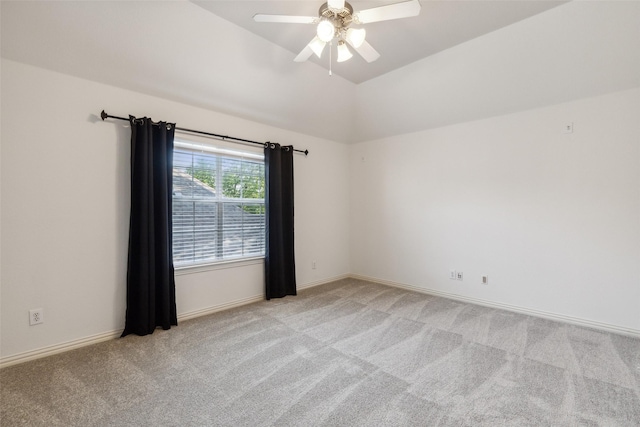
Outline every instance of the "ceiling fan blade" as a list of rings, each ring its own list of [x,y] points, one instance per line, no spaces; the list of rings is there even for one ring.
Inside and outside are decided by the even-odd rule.
[[[298,55],[294,58],[294,62],[305,62],[314,52],[319,59],[326,44],[326,43],[322,41],[316,36],[312,39]]]
[[[318,18],[310,16],[299,16],[279,15],[257,14],[253,16],[254,22],[269,23],[289,23],[312,24],[318,22]]]
[[[372,62],[376,60],[381,56],[366,40],[357,48],[349,43],[368,63]]]
[[[418,0],[411,0],[407,1],[379,7],[358,11],[355,15],[356,21],[362,24],[383,21],[410,17],[419,15],[421,7]]]
[[[309,59],[309,57],[314,53],[314,47],[319,52],[315,54],[319,57],[324,47],[325,43],[320,41],[317,36],[312,39],[294,59],[294,62],[304,62]]]
[[[313,53],[313,51],[309,45],[306,45],[300,53],[294,58],[294,62],[304,62],[309,59],[309,58]]]

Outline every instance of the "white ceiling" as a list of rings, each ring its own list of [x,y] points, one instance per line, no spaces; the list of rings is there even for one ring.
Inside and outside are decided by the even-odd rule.
[[[367,141],[535,108],[640,86],[640,1],[571,1],[557,7],[558,2],[509,0],[505,1],[420,0],[423,6],[421,17],[368,25],[368,39],[383,55],[377,62],[368,65],[358,57],[334,67],[334,77],[329,77],[323,64],[293,62],[293,58],[314,33],[308,26],[253,24],[253,13],[312,14],[318,3],[303,1],[211,1],[203,5],[220,16],[189,0],[159,1],[0,1],[1,58],[222,113],[298,133],[345,143]],[[137,96],[128,111],[110,111],[107,101],[86,96],[87,114],[98,114],[103,108],[113,115],[147,115],[170,122],[181,111],[179,106],[165,111],[156,109],[152,98],[144,102]],[[228,133],[223,119],[204,130],[222,134]],[[228,21],[245,15],[246,29]],[[355,10],[378,3],[353,1]],[[86,94],[71,94],[59,102],[68,102]],[[179,125],[194,129],[187,116]],[[297,9],[313,6],[311,12]],[[523,17],[546,8],[545,12]],[[252,135],[235,136],[252,139]],[[299,31],[312,34],[294,35]]]
[[[367,31],[367,40],[382,56],[376,61],[369,64],[356,53],[348,62],[332,64],[333,73],[355,83],[361,83],[409,64],[418,60],[560,5],[566,1],[517,0],[481,1],[477,0],[443,1],[421,0],[421,14],[416,17],[373,23],[363,26]],[[322,0],[288,1],[245,1],[191,0],[196,4],[226,20],[288,50],[297,55],[315,35],[315,26],[304,24],[255,23],[252,16],[257,13],[283,15],[317,16]],[[399,2],[404,0],[366,1],[349,1],[356,12],[362,10]],[[326,50],[320,60],[314,54],[310,60],[325,68],[330,68]],[[298,66],[292,62],[291,67]]]

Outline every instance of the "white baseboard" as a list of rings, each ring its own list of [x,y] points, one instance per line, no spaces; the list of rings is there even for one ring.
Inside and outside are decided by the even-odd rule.
[[[312,282],[302,285],[298,286],[297,289],[300,290],[306,289],[321,285],[328,283],[334,282],[340,280],[347,279],[353,277],[349,274],[345,274],[337,276],[336,276],[318,281]]]
[[[178,317],[178,324],[182,321],[188,320],[222,311],[241,306],[257,302],[264,300],[264,295],[255,295],[257,296],[252,296],[213,306],[180,314]]]
[[[122,329],[118,330],[106,332],[42,348],[21,353],[0,359],[0,369],[6,367],[49,356],[105,341],[117,338],[122,334]],[[178,315],[178,322],[188,320],[245,305],[257,302],[264,300],[264,295],[260,294],[209,307],[184,313]],[[343,275],[317,281],[298,286],[298,290],[306,289],[350,277],[348,274]]]
[[[350,278],[372,282],[426,294],[434,295],[479,305],[496,308],[577,325],[640,338],[640,330],[554,313],[474,298],[459,295],[371,277],[351,274],[345,274],[297,286],[299,291],[343,279]],[[116,338],[121,335],[122,330],[116,330],[102,333],[42,348],[21,353],[0,359],[0,368],[18,364],[64,352]],[[177,318],[179,322],[207,315],[264,300],[264,295],[260,294],[205,308],[180,314]]]
[[[1,368],[37,359],[64,352],[116,338],[122,334],[122,330],[106,332],[82,338],[29,351],[0,359],[0,368]]]
[[[470,303],[514,312],[576,325],[639,338],[640,338],[640,330],[620,326],[556,313],[547,312],[529,308],[480,299],[449,293],[427,288],[419,287],[371,277],[351,274],[351,278],[385,285],[422,293]]]

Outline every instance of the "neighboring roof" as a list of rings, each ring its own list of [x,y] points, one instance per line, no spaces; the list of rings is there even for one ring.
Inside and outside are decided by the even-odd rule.
[[[185,172],[173,169],[173,197],[215,197],[215,190],[208,185]]]

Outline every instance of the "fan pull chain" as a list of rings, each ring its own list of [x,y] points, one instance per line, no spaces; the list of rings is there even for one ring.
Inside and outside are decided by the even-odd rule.
[[[330,62],[329,67],[329,76],[332,76],[332,39],[329,43],[329,58]]]

